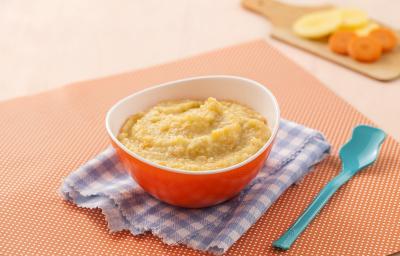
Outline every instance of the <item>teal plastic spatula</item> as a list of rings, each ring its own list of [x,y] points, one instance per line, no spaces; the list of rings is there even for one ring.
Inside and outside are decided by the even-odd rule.
[[[354,176],[357,172],[370,165],[376,160],[381,146],[386,136],[386,134],[380,129],[365,125],[360,125],[355,127],[351,138],[340,150],[339,154],[342,162],[342,171],[324,187],[309,206],[291,227],[277,240],[273,244],[273,246],[284,250],[288,250],[298,237],[306,228],[337,190]]]

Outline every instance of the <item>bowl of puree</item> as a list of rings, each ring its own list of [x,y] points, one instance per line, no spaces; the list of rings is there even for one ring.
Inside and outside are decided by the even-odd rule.
[[[133,94],[117,102],[108,112],[106,118],[106,128],[112,144],[125,168],[136,182],[147,192],[162,201],[177,206],[191,208],[208,207],[225,201],[235,196],[255,177],[267,159],[278,130],[280,116],[278,102],[266,86],[246,78],[231,76],[202,76],[173,81],[146,89]]]

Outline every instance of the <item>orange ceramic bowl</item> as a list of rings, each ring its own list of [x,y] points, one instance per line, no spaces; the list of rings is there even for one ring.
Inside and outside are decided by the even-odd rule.
[[[125,167],[132,177],[143,189],[156,198],[167,203],[178,206],[190,208],[197,208],[211,206],[222,202],[235,196],[255,177],[267,159],[278,130],[280,116],[278,103],[273,95],[264,85],[249,79],[231,76],[203,76],[170,82],[138,92],[119,101],[108,111],[106,118],[106,127],[112,143]],[[258,152],[246,160],[238,164],[222,169],[199,171],[191,171],[169,168],[147,160],[130,151],[121,143],[116,138],[121,127],[125,120],[131,115],[148,109],[161,101],[176,99],[199,99],[203,100],[209,97],[214,97],[220,100],[233,100],[248,106],[252,108],[265,117],[272,132],[272,136]]]

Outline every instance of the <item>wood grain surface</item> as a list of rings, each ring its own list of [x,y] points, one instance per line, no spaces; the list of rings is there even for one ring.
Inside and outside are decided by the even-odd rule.
[[[392,52],[382,55],[381,59],[373,63],[364,63],[356,61],[347,56],[343,56],[330,51],[327,44],[328,39],[324,38],[317,40],[308,40],[295,35],[292,30],[292,26],[296,19],[306,14],[314,11],[328,9],[334,7],[329,5],[312,7],[304,7],[291,4],[287,4],[273,0],[243,0],[242,2],[245,7],[249,9],[265,16],[272,22],[273,26],[271,36],[277,39],[307,51],[325,59],[329,60],[360,73],[375,79],[383,81],[388,81],[396,79],[400,76],[400,46],[396,47]]]

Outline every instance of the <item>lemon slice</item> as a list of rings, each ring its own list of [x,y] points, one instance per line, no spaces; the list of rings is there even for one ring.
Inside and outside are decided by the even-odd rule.
[[[355,30],[355,33],[359,36],[366,36],[372,31],[380,27],[377,23],[374,22],[370,22],[365,25]]]
[[[347,9],[337,9],[341,12],[342,16],[342,27],[347,28],[354,28],[361,27],[367,24],[369,20],[368,21],[368,16],[364,11],[357,9],[349,9],[345,8]]]
[[[330,10],[326,11],[319,11],[304,15],[297,20],[293,25],[293,31],[298,35],[302,37],[314,39],[325,37],[335,31],[342,23],[342,12],[335,10]]]

